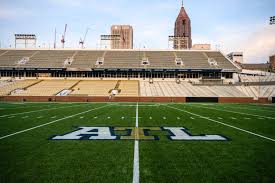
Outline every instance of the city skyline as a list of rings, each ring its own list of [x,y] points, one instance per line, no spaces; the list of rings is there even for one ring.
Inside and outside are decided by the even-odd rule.
[[[157,0],[152,0],[148,1],[142,0],[138,1],[114,0],[94,0],[90,1],[84,0],[53,0],[37,1],[25,0],[21,1],[17,0],[12,1],[2,0],[0,3],[0,35],[1,47],[8,47],[14,44],[13,37],[15,33],[33,33],[37,35],[38,39],[38,45],[48,47],[53,47],[54,33],[54,29],[57,28],[57,46],[61,47],[60,40],[64,29],[64,25],[68,24],[66,47],[71,48],[78,47],[79,40],[84,34],[87,27],[91,28],[87,37],[86,48],[94,48],[98,47],[100,34],[108,34],[111,25],[116,24],[128,24],[133,26],[134,32],[134,48],[144,47],[166,49],[168,46],[168,35],[173,35],[174,23],[181,6],[181,2],[177,0],[173,1]],[[219,0],[193,1],[184,0],[184,6],[191,19],[193,44],[200,43],[211,43],[213,48],[219,48],[226,54],[232,51],[244,51],[245,61],[255,63],[266,62],[269,56],[275,53],[275,26],[269,25],[269,17],[273,15],[272,7],[275,7],[275,2],[271,0],[264,0],[260,2],[253,2],[246,0],[218,1]]]

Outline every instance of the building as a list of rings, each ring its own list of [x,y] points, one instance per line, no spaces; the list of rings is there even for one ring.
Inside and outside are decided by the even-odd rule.
[[[174,32],[174,49],[188,49],[192,48],[191,28],[191,21],[182,4],[180,11],[175,23]]]
[[[227,57],[232,61],[239,64],[243,64],[243,52],[232,52],[228,54]]]
[[[192,46],[192,50],[211,50],[211,44],[195,44]]]
[[[271,56],[270,57],[270,65],[272,70],[274,71],[275,69],[275,55]]]
[[[119,36],[118,39],[112,39],[111,42],[111,49],[133,49],[133,30],[132,26],[128,25],[113,25],[111,28],[111,35],[117,35]]]

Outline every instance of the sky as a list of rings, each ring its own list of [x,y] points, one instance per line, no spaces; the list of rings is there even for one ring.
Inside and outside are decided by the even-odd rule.
[[[89,26],[90,29],[87,36],[85,47],[91,49],[100,47],[100,35],[105,34],[110,34],[110,27],[114,24],[128,24],[133,26],[134,30],[134,48],[168,49],[168,36],[173,34],[175,20],[179,12],[181,5],[181,0],[0,0],[0,39],[1,47],[14,47],[14,33],[36,34],[38,39],[37,46],[49,48],[54,46],[54,32],[56,27],[57,33],[57,47],[61,47],[60,39],[63,33],[65,24],[68,24],[65,48],[77,48],[80,37],[83,37],[86,30]],[[269,25],[269,17],[275,16],[275,0],[184,0],[184,6],[191,20],[193,44],[210,43],[213,49],[219,49],[225,54],[235,51],[244,51],[245,63],[260,63],[267,62],[270,55],[275,54],[275,25]]]

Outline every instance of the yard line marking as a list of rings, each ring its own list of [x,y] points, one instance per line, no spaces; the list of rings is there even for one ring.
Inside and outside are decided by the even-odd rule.
[[[134,156],[133,171],[133,183],[139,183],[139,142],[136,138],[134,148]],[[139,121],[138,112],[138,102],[136,105],[136,125],[135,123],[136,130],[138,127],[138,119]]]
[[[275,118],[271,117],[261,116],[262,115],[251,114],[240,112],[232,111],[228,110],[224,110],[220,109],[212,108],[201,106],[198,106],[201,107],[201,108],[214,109],[215,110],[227,112],[239,114],[251,116],[260,117],[271,119],[275,119]],[[197,106],[194,107],[199,107]]]
[[[258,109],[253,108],[253,109],[252,108],[242,107],[238,107],[234,106],[234,107],[227,106],[223,108],[225,108],[239,109],[249,110],[252,110],[256,111],[254,110],[259,111],[272,112],[274,112],[272,110]]]
[[[184,110],[174,107],[168,106],[167,107],[177,110],[188,113],[189,114],[203,118],[216,123],[232,128],[246,133],[262,138],[268,140],[275,142],[275,139],[270,138],[256,133],[248,131],[249,130],[246,130],[230,125],[216,120],[205,117],[198,114],[197,114]]]
[[[60,121],[74,117],[80,115],[85,114],[92,111],[100,109],[106,107],[111,106],[109,105],[104,105],[106,106],[102,106],[97,108],[87,110],[83,112],[82,112],[72,115],[62,118],[56,120],[40,125],[36,126],[23,130],[17,132],[4,136],[0,137],[0,140],[5,139],[5,138],[13,136],[19,134],[29,131],[45,126],[55,123],[59,121]]]
[[[80,104],[78,105],[74,105],[62,107],[52,108],[37,110],[32,111],[17,113],[9,114],[0,116],[1,117],[6,117],[14,115],[26,114],[31,113],[43,111],[51,110],[65,108],[73,107],[77,106],[82,105],[82,106],[86,104]]]

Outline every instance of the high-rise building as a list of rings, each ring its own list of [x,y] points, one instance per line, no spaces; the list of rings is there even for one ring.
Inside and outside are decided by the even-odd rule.
[[[174,30],[174,49],[188,49],[192,48],[191,28],[191,21],[183,6],[183,2],[181,7],[180,12],[176,20]]]
[[[132,26],[128,25],[113,25],[111,28],[111,35],[114,36],[119,36],[116,38],[111,40],[111,49],[133,49],[133,30]]]

